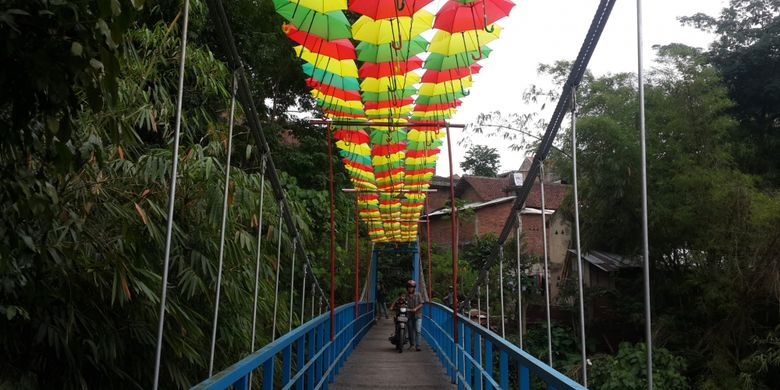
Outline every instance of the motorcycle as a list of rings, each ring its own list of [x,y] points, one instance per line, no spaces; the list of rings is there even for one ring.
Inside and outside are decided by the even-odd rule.
[[[397,305],[396,312],[394,317],[395,329],[395,335],[390,338],[390,340],[396,347],[398,353],[403,353],[403,348],[409,336],[409,332],[408,328],[409,324],[409,310],[406,302],[399,302]]]

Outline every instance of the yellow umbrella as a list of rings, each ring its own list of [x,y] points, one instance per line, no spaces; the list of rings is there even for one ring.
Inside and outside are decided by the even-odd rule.
[[[318,90],[312,90],[311,93],[314,98],[319,99],[324,101],[330,105],[336,105],[355,109],[362,110],[363,106],[362,102],[358,100],[343,100],[334,96],[325,94]]]
[[[430,111],[422,112],[414,112],[413,115],[415,118],[424,119],[422,118],[429,119],[434,119],[447,117],[447,119],[451,117],[458,111],[454,108],[443,110]]]
[[[447,134],[443,131],[434,132],[432,131],[422,131],[414,129],[410,129],[407,134],[407,140],[418,142],[432,142],[437,139],[444,138]]]
[[[502,29],[496,25],[494,32],[488,32],[483,29],[471,30],[459,33],[452,33],[442,30],[437,31],[430,43],[428,51],[446,56],[456,55],[468,51],[475,51],[479,50],[481,46],[496,40],[499,36]]]
[[[373,44],[383,44],[410,40],[413,38],[430,29],[433,23],[434,15],[429,12],[424,10],[420,10],[411,17],[403,17],[375,20],[365,15],[360,17],[352,26],[353,39],[364,41]]]
[[[424,96],[433,96],[447,94],[453,94],[457,91],[458,92],[473,85],[473,81],[470,81],[468,76],[464,77],[465,78],[437,83],[423,83],[419,89],[419,95]]]
[[[290,3],[299,5],[321,13],[325,13],[338,10],[343,10],[347,9],[347,0],[288,0]]]
[[[434,156],[425,157],[413,158],[407,158],[406,160],[406,164],[413,165],[418,165],[422,164],[433,163],[437,161],[438,159],[438,155]]]
[[[389,77],[375,78],[367,77],[360,84],[362,92],[383,92],[405,86],[415,84],[420,82],[420,76],[414,72],[410,72],[405,75],[398,75]]]
[[[300,45],[294,47],[295,52],[305,61],[311,64],[315,67],[335,74],[344,77],[358,77],[358,71],[354,60],[339,60],[313,52]]]
[[[409,106],[389,108],[375,109],[369,109],[365,111],[367,116],[377,116],[384,117],[391,116],[397,118],[408,115],[412,110],[413,106],[409,105]]]

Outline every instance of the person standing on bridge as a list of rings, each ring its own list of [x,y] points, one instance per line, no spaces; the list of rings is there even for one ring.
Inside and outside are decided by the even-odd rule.
[[[381,317],[383,312],[385,319],[388,319],[388,311],[386,303],[386,298],[387,292],[384,287],[382,283],[380,283],[377,288],[377,318]]]
[[[421,326],[422,322],[422,309],[424,301],[422,295],[416,291],[416,283],[413,279],[407,282],[407,292],[409,305],[412,314],[411,319],[412,326],[410,328],[410,349],[412,343],[415,347],[416,351],[420,351]]]

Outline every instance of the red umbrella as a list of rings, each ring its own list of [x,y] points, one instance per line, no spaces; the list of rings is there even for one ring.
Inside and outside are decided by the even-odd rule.
[[[404,168],[405,167],[401,166],[399,167],[390,169],[390,170],[375,173],[375,177],[378,179],[395,175],[399,173],[404,172]],[[380,200],[381,204],[382,200]]]
[[[463,78],[475,74],[479,73],[482,67],[481,65],[475,63],[468,67],[460,68],[455,68],[441,71],[433,69],[426,70],[421,79],[421,82],[426,83],[439,83]]]
[[[375,102],[373,101],[368,101],[364,103],[364,107],[366,110],[373,109],[378,109],[394,107],[401,107],[413,104],[414,100],[411,96],[400,100],[387,100]]]
[[[407,60],[394,62],[370,63],[366,62],[359,68],[358,73],[360,78],[372,77],[377,78],[406,74],[410,71],[422,68],[423,64],[423,60],[417,57],[412,57]]]
[[[509,15],[510,11],[516,5],[510,0],[483,0],[465,4],[454,1],[449,1],[438,11],[433,27],[444,30],[451,33],[482,29],[489,29],[489,25],[502,18]]]
[[[365,131],[361,130],[345,130],[341,129],[336,131],[334,135],[335,138],[341,140],[352,143],[359,144],[365,144],[369,142],[369,136]]]
[[[372,145],[372,156],[385,156],[404,151],[406,147],[405,143],[394,143],[396,144],[382,145]]]
[[[406,157],[409,158],[417,158],[434,156],[438,154],[439,154],[440,150],[439,148],[434,148],[436,149],[416,150],[410,150],[406,152]]]
[[[306,81],[307,85],[311,88],[316,89],[326,95],[335,97],[346,101],[353,100],[360,101],[361,97],[359,91],[355,91],[345,90],[323,83],[317,80],[309,77]]]
[[[393,18],[404,16],[409,17],[434,0],[352,0],[349,5],[348,9],[359,14],[366,15],[375,20]]]
[[[299,30],[290,24],[285,30],[288,37],[294,41],[302,45],[312,52],[340,60],[356,59],[356,54],[354,46],[349,39],[337,39],[329,41],[312,34]]]
[[[338,110],[330,108],[322,108],[323,113],[327,114],[333,117],[340,118],[360,119],[365,120],[367,119],[365,114],[358,114],[345,112]]]
[[[429,168],[420,169],[412,170],[407,170],[406,173],[407,176],[420,175],[418,174],[434,173],[435,171],[435,167],[431,167]]]
[[[461,105],[461,100],[456,100],[448,103],[424,104],[418,104],[414,106],[414,111],[424,112],[445,110],[451,108],[457,107]]]

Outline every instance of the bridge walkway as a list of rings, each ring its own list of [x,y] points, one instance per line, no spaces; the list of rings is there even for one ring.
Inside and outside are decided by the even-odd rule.
[[[402,353],[397,353],[388,338],[393,332],[393,326],[392,319],[380,319],[364,337],[353,352],[339,372],[331,388],[339,390],[374,389],[455,389],[440,362],[430,347],[423,341],[419,352],[407,349]]]

